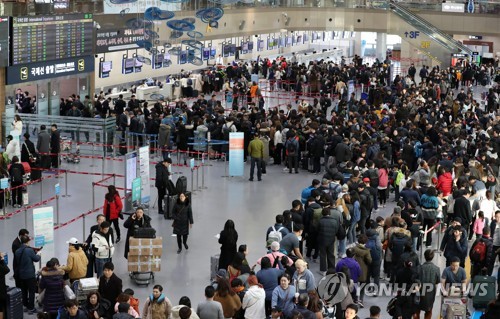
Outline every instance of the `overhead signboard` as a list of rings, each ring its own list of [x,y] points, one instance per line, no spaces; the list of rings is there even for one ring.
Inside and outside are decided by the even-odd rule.
[[[81,57],[42,62],[21,64],[6,68],[7,76],[7,84],[14,84],[34,81],[76,74],[92,72],[94,71],[94,56],[87,56],[85,57]]]
[[[144,40],[144,29],[142,28],[137,29],[127,28],[110,28],[108,29],[102,29],[96,30],[96,40],[95,49],[96,53],[103,53],[115,51],[121,51],[129,49],[136,49],[140,47],[136,43],[140,41]]]
[[[463,3],[453,3],[445,2],[447,3],[442,3],[442,12],[447,12],[464,13],[465,11],[465,4]]]
[[[71,14],[69,15],[36,16],[14,17],[12,25],[12,65],[16,65],[77,57],[93,55],[93,14]]]
[[[123,0],[119,1],[113,0],[104,0],[104,14],[120,14],[135,13],[139,13],[143,14],[146,9],[150,7],[158,7],[163,10],[176,11],[181,11],[181,3],[170,3],[162,1],[154,0]]]

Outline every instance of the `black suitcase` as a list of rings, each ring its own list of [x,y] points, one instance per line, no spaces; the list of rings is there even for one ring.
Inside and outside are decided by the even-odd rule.
[[[42,173],[42,169],[41,171],[40,165],[36,164],[32,163],[34,164],[31,164],[32,169],[30,175],[30,181],[36,181],[40,179],[41,179]]]
[[[211,256],[210,259],[210,280],[215,280],[216,278],[217,273],[219,269],[218,268],[219,264],[220,254],[216,254],[218,255]]]
[[[182,193],[186,193],[187,189],[187,179],[185,176],[181,176],[177,179],[176,184],[176,189],[178,194]]]
[[[7,289],[5,309],[5,319],[16,319],[23,318],[23,309],[22,294],[21,289],[14,287],[8,287]]]
[[[166,195],[164,198],[164,219],[172,219],[172,216],[173,208],[177,200],[178,196],[176,195]]]
[[[135,229],[133,238],[156,238],[156,230],[153,228],[142,227],[140,228]]]
[[[193,98],[197,98],[199,95],[199,94],[198,90],[193,90],[192,96]]]

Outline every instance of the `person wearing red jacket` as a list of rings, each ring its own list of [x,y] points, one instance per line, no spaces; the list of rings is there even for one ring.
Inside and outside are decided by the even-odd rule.
[[[440,167],[438,170],[438,178],[437,182],[436,189],[443,193],[444,198],[445,197],[449,196],[452,192],[453,184],[453,179],[451,173],[444,168],[445,167]]]
[[[120,242],[120,229],[118,221],[118,218],[123,218],[121,214],[123,207],[122,201],[119,194],[114,185],[108,185],[108,192],[105,196],[105,199],[103,209],[103,213],[107,221],[113,224],[117,235],[116,243]]]

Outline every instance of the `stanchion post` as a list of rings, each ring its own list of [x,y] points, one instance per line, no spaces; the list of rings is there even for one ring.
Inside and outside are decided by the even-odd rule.
[[[68,194],[68,174],[67,170],[64,170],[65,178],[65,195],[64,193],[63,197],[70,197],[72,196]]]
[[[199,190],[200,190],[199,185],[199,167],[200,169],[199,165],[198,168],[196,170],[196,189]]]
[[[85,212],[83,215],[82,213],[82,217],[83,221],[82,223],[83,227],[82,225],[83,229],[83,237],[81,238],[85,239],[86,238],[85,234],[86,236],[85,232],[86,226],[86,217]]]
[[[3,189],[2,191],[4,196],[3,197],[3,216],[7,215],[6,214],[6,208],[7,202],[6,204],[6,199],[7,195],[6,197],[5,190],[7,189]]]
[[[436,251],[439,251],[440,244],[441,230],[442,224],[443,223],[439,222],[438,231],[437,245],[438,249],[437,247]]]
[[[25,217],[25,227],[28,228],[27,224],[28,225],[27,207],[25,206],[24,205],[24,209],[25,215],[24,213]]]
[[[191,171],[191,193],[193,194],[195,192],[194,189],[194,173],[192,168]]]
[[[103,155],[102,159],[101,168],[101,174],[102,176],[100,177],[104,178],[104,168],[105,162],[105,158]]]
[[[116,175],[117,174],[113,173],[113,185],[116,185]]]
[[[59,213],[59,195],[56,194],[56,225],[59,225],[60,224]]]
[[[95,184],[96,183],[92,182],[92,209],[95,209]]]
[[[39,183],[40,187],[40,200],[44,199],[43,198],[43,187],[42,182],[43,184],[43,179],[41,179]]]

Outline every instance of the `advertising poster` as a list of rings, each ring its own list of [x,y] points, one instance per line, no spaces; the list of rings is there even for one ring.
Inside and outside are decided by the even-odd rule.
[[[133,180],[137,178],[137,151],[126,153],[125,158],[126,163],[125,170],[125,194],[131,194]],[[132,202],[131,197],[127,197],[124,202],[124,211],[127,212],[132,209]]]
[[[244,176],[244,133],[240,132],[231,132],[229,138],[229,176]]]
[[[42,247],[43,245],[43,250],[41,251],[42,261],[43,266],[51,257],[55,256],[54,237],[54,210],[52,206],[45,207],[41,207],[33,209],[33,221],[34,229],[33,233],[34,241],[31,243],[36,247]],[[65,248],[67,246],[64,242],[64,246],[59,248]]]
[[[142,181],[141,188],[141,204],[147,206],[150,201],[150,184],[149,180],[150,172],[149,146],[144,146],[139,149],[139,175]]]
[[[142,203],[140,203],[141,197],[141,179],[142,178],[138,177],[134,179],[132,183],[132,205],[134,206],[138,206]]]

